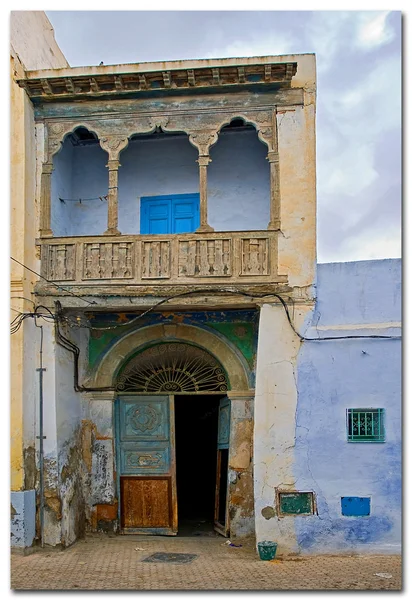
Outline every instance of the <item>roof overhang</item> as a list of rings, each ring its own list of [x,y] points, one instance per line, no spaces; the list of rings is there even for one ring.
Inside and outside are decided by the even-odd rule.
[[[281,60],[289,57],[253,57],[255,58],[216,59],[121,65],[67,68],[39,71],[29,71],[25,73],[25,78],[18,80],[19,85],[26,90],[30,98],[37,102],[109,97],[126,97],[151,93],[171,94],[189,90],[203,92],[209,88],[213,92],[216,88],[225,90],[266,86],[286,88],[291,86],[291,81],[297,70],[297,62],[290,60]]]

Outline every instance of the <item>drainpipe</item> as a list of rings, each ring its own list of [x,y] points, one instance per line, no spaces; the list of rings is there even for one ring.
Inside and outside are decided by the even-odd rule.
[[[43,440],[46,438],[43,435],[43,372],[47,370],[43,366],[43,326],[37,325],[37,319],[35,319],[35,325],[41,329],[39,360],[40,367],[35,370],[39,373],[39,436],[36,438],[40,440],[39,449],[39,462],[40,480],[39,484],[40,502],[40,521],[41,543],[41,547],[44,548],[44,453]]]

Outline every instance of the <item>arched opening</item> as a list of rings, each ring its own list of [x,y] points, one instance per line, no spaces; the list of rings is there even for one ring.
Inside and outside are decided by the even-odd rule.
[[[226,395],[229,385],[228,378],[222,365],[211,353],[197,346],[180,341],[163,342],[147,346],[128,358],[116,374],[116,388],[119,393],[118,408],[120,435],[118,441],[120,457],[120,495],[123,530],[127,533],[131,526],[167,526],[171,521],[160,511],[155,523],[152,517],[156,502],[152,490],[137,487],[142,484],[141,470],[146,468],[144,481],[151,481],[150,485],[159,486],[159,474],[175,482],[175,504],[177,512],[178,532],[182,536],[215,535],[216,525],[226,532],[226,519],[230,416],[229,404]],[[151,506],[146,519],[139,499],[133,500],[137,496],[143,499],[145,504]],[[174,511],[171,490],[169,514]],[[132,471],[138,464],[138,473]],[[226,436],[222,446],[222,436]]]
[[[186,134],[164,132],[158,127],[152,134],[137,134],[132,136],[127,147],[120,155],[119,184],[119,230],[125,234],[152,233],[180,233],[194,231],[198,226],[198,214],[194,214],[198,208],[199,178],[197,160],[198,152],[190,143]]]
[[[229,386],[227,377],[221,364],[212,355],[196,346],[184,343],[162,343],[145,349],[129,360],[122,368],[117,377],[116,389],[121,392],[166,393],[170,394],[196,392],[226,392]]]
[[[55,236],[101,235],[107,228],[107,198],[108,190],[107,153],[100,147],[98,137],[82,125],[66,136],[60,150],[53,158],[53,169],[51,184],[51,227]]]
[[[212,161],[208,167],[208,222],[217,231],[265,230],[270,219],[270,168],[267,159],[267,148],[258,138],[255,128],[240,118],[236,118],[220,130],[218,142],[211,148],[210,155]]]

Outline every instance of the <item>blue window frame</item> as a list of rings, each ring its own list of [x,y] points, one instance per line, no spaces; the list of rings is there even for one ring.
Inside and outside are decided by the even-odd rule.
[[[199,211],[200,198],[198,193],[194,194],[189,194],[141,197],[141,217],[140,230],[142,234],[162,234],[185,233],[193,232],[200,226]]]

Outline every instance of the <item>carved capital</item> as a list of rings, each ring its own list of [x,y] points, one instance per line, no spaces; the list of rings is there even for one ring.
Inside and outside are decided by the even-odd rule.
[[[120,153],[123,149],[127,147],[129,141],[127,137],[116,135],[111,136],[103,137],[98,141],[100,141],[100,145],[109,155],[109,162],[117,160]]]
[[[189,134],[189,140],[192,145],[196,147],[199,151],[199,156],[208,156],[210,147],[216,142],[218,138],[218,134],[217,130],[211,130],[207,131],[195,131]]]

